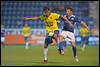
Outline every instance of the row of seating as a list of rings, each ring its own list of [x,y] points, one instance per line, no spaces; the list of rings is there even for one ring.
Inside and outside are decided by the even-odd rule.
[[[2,1],[1,4],[1,17],[2,15],[1,22],[1,23],[6,25],[4,26],[7,28],[21,28],[23,24],[23,22],[27,22],[27,21],[23,21],[23,18],[26,17],[38,16],[42,15],[42,10],[45,5],[48,5],[50,8],[51,9],[55,7],[55,8],[58,7],[63,4],[65,8],[66,7],[69,5],[73,6],[74,10],[74,14],[78,15],[79,16],[84,17],[89,10],[88,7],[89,9],[89,3],[84,1],[83,2],[79,1]],[[34,28],[36,27],[37,28],[45,28],[44,22],[43,24],[41,21],[36,21],[38,22],[34,21],[34,22],[35,22],[37,23],[32,23],[33,21],[29,21],[30,22],[29,25]],[[57,10],[55,11],[53,11],[61,14],[65,14],[66,13],[64,9],[64,12],[62,9],[61,11]],[[60,27],[60,29],[62,25],[61,23]]]

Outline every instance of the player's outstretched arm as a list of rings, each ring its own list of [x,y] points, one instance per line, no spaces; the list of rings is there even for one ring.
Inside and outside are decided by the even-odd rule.
[[[39,20],[41,18],[39,17],[33,17],[29,18],[25,17],[24,20]]]
[[[85,22],[81,21],[81,25],[87,28],[88,31],[89,29]]]

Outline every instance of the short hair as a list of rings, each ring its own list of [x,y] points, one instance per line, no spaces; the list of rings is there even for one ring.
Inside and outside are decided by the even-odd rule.
[[[70,6],[66,8],[70,10],[73,11],[73,8]]]
[[[43,11],[49,11],[49,7],[45,7],[44,6]]]

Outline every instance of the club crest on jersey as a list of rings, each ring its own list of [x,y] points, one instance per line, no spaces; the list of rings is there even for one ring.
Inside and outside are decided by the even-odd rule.
[[[74,20],[74,18],[71,18],[71,20]]]

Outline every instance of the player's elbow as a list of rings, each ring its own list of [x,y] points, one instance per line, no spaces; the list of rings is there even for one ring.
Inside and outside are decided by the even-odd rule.
[[[71,28],[74,29],[74,27],[75,26],[71,25]]]

